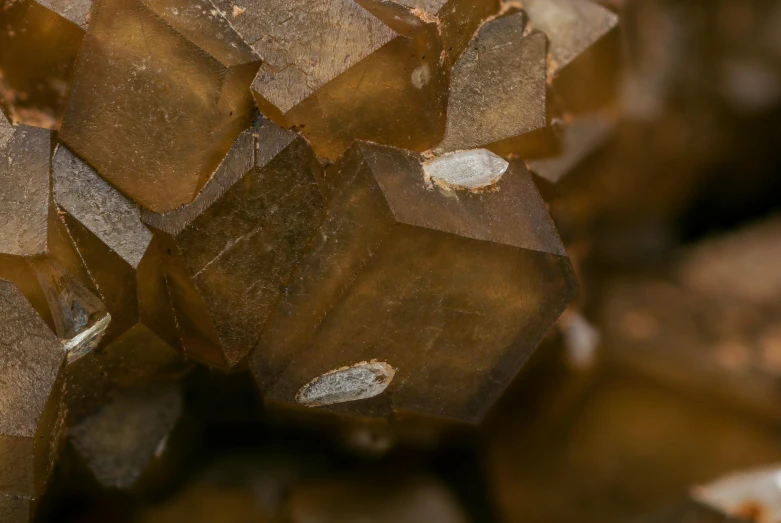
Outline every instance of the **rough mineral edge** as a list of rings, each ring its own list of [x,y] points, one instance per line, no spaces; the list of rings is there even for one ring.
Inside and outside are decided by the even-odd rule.
[[[371,398],[380,394],[385,390],[392,380],[396,371],[393,367],[386,363],[374,360],[363,362],[329,371],[314,379],[302,387],[296,396],[296,402],[311,407],[323,406]]]
[[[96,171],[75,155],[66,146],[58,145],[55,151],[52,163],[54,198],[56,203],[68,212],[134,268],[138,266],[152,239],[152,233],[142,224],[139,207],[121,193],[99,175]]]
[[[756,513],[764,515],[759,521],[766,522],[773,522],[781,520],[781,464],[777,464],[769,466],[743,471],[724,477],[708,485],[695,487],[691,494],[693,498],[703,504],[728,515],[741,517],[750,516]]]
[[[510,166],[508,162],[490,151],[482,149],[459,151],[438,156],[424,162],[423,166],[426,183],[432,183],[446,190],[467,190],[475,192],[493,188]]]
[[[95,349],[103,337],[111,321],[111,314],[107,314],[90,327],[72,338],[68,340],[63,340],[64,348],[68,355],[67,362],[72,363]]]

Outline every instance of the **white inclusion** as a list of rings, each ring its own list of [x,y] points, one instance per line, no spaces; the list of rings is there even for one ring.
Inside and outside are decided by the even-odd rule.
[[[766,522],[776,522],[781,521],[781,465],[777,464],[771,466],[751,469],[726,476],[708,485],[696,487],[692,492],[693,497],[700,502],[726,514],[739,516],[746,507],[751,507],[760,510],[763,517],[761,521]]]
[[[327,372],[314,379],[302,387],[296,396],[296,400],[301,404],[312,407],[335,404],[370,398],[381,394],[391,382],[395,374],[395,369],[385,362],[372,361],[359,363]]]
[[[466,150],[439,156],[427,161],[423,165],[425,175],[434,182],[449,188],[459,188],[472,190],[490,187],[497,183],[508,168],[508,162],[490,151],[484,149]]]
[[[107,314],[92,326],[70,339],[63,341],[64,348],[68,356],[68,362],[73,362],[92,351],[98,344],[104,335],[107,328],[111,320],[111,314]]]

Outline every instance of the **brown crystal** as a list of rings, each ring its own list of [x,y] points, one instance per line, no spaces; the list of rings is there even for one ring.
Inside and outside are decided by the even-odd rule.
[[[256,102],[263,114],[285,128],[296,128],[309,140],[318,156],[334,159],[355,139],[365,139],[420,150],[428,149],[441,137],[444,111],[443,69],[440,62],[441,44],[435,23],[417,18],[396,21],[392,29],[353,0],[242,0],[238,2],[223,0],[218,3],[227,12],[235,5],[241,10],[232,19],[233,24],[264,60],[253,86]]]
[[[44,253],[46,249],[48,207],[49,205],[49,178],[51,135],[49,130],[25,126],[18,126],[9,130],[2,116],[0,116],[0,174],[0,254],[31,256]]]
[[[179,387],[174,383],[143,386],[118,392],[107,405],[69,430],[69,439],[98,482],[104,487],[126,489],[133,487],[153,465],[156,460],[160,460],[165,452],[168,440],[182,413],[182,399]]]
[[[157,212],[166,212],[192,202],[241,130],[248,124],[252,102],[248,87],[259,63],[257,56],[237,36],[228,23],[208,0],[187,2],[174,0],[101,0],[95,2],[69,96],[69,101],[60,135],[61,140],[119,189],[142,205]]]
[[[59,9],[65,2],[61,0],[6,0],[0,10],[0,103],[15,122],[54,129],[58,128],[63,115],[67,90],[85,31],[73,21],[63,18],[66,13]],[[66,0],[72,6],[85,0]]]
[[[606,143],[611,137],[615,127],[615,119],[609,114],[605,112],[579,116],[570,121],[564,123],[565,127],[562,133],[560,153],[556,156],[538,159],[527,162],[528,168],[535,174],[554,184],[558,182],[584,162],[592,154]]]
[[[482,25],[453,68],[447,112],[445,139],[433,149],[439,154],[457,150],[483,147],[505,153],[521,146],[518,142],[527,134],[546,126],[546,39],[544,34],[535,32],[525,35],[525,14],[520,12],[491,20]]]
[[[380,361],[396,370],[385,390],[372,398],[322,408],[366,416],[390,416],[391,412],[424,414],[469,421],[479,420],[512,379],[551,324],[573,296],[576,285],[567,256],[528,172],[516,161],[492,187],[469,191],[435,188],[425,179],[421,158],[414,153],[357,141],[327,173],[329,188],[329,213],[284,293],[249,361],[268,400],[293,405],[306,384],[319,376],[363,362]],[[349,379],[336,387],[361,387],[361,383]]]
[[[41,494],[51,471],[58,448],[58,441],[62,423],[61,399],[63,384],[61,372],[66,357],[61,343],[27,301],[22,293],[10,283],[0,280],[0,341],[3,356],[0,360],[0,447],[3,451],[0,457],[0,493],[34,498]]]
[[[165,215],[144,214],[144,220],[160,231],[165,250],[168,276],[185,354],[201,362],[226,370],[231,368],[244,358],[256,342],[268,315],[277,301],[302,251],[322,219],[324,212],[324,200],[320,186],[320,166],[306,142],[295,134],[264,121],[260,126],[242,134],[209,183],[191,206]]]
[[[549,71],[553,77],[564,69],[586,50],[618,25],[618,16],[595,2],[576,0],[521,0],[520,4],[529,17],[529,22],[533,27],[542,31],[548,36],[550,43],[549,51],[551,58]]]
[[[89,15],[92,4],[92,0],[37,0],[38,3],[73,23],[79,26],[83,29],[87,28],[89,19]]]
[[[34,501],[23,497],[11,496],[0,494],[0,521],[7,523],[31,523],[34,519],[36,504]]]

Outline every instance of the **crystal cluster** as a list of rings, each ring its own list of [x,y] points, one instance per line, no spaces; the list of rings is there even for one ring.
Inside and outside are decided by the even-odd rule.
[[[505,3],[494,0],[215,0],[15,0],[0,10],[3,31],[0,58],[3,108],[11,121],[0,118],[0,294],[3,354],[0,358],[0,477],[0,509],[26,515],[43,489],[67,425],[72,446],[101,485],[130,488],[160,453],[182,410],[176,381],[196,363],[224,371],[250,369],[267,402],[302,411],[312,408],[367,418],[396,419],[427,416],[474,423],[481,420],[573,297],[577,286],[567,253],[523,159],[544,156],[548,145],[561,146],[551,120],[578,110],[557,94],[557,79],[583,55],[615,32],[616,15],[587,0]],[[38,79],[57,93],[29,86],[37,69],[50,71]],[[55,32],[58,39],[38,40],[41,31]],[[18,97],[26,89],[39,98]]]

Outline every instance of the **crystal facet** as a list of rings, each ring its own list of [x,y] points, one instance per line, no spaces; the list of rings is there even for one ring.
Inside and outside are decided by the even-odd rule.
[[[164,244],[167,272],[185,354],[199,361],[226,370],[230,369],[243,359],[255,344],[268,315],[276,303],[302,251],[323,218],[324,201],[320,185],[321,168],[306,142],[295,134],[266,121],[252,130],[243,133],[208,184],[190,207],[162,215],[144,214],[144,220],[159,231]]]
[[[59,138],[119,189],[142,205],[156,212],[166,212],[192,202],[236,137],[248,122],[252,101],[248,86],[258,67],[259,59],[240,39],[208,0],[187,2],[172,0],[100,0],[95,3],[69,95],[69,101]]]
[[[325,409],[367,416],[388,417],[392,412],[425,414],[477,422],[498,397],[572,297],[576,286],[566,254],[528,172],[515,161],[491,191],[478,193],[430,188],[425,179],[421,156],[406,151],[357,141],[326,173],[329,189],[329,213],[298,267],[250,359],[250,365],[269,400],[296,405],[296,395],[306,383],[330,371],[377,358],[395,369],[395,377],[382,393],[369,399],[329,406]]]
[[[22,293],[10,283],[0,280],[0,344],[3,356],[0,360],[0,449],[0,491],[5,494],[35,498],[41,494],[54,464],[63,417],[61,406],[63,383],[61,371],[65,360],[65,353],[61,343],[27,301]]]
[[[520,147],[518,143],[524,135],[546,126],[546,36],[539,32],[525,33],[525,13],[519,12],[491,20],[482,25],[453,68],[444,140],[433,149],[437,153],[483,147],[490,149],[499,148],[500,153]]]

